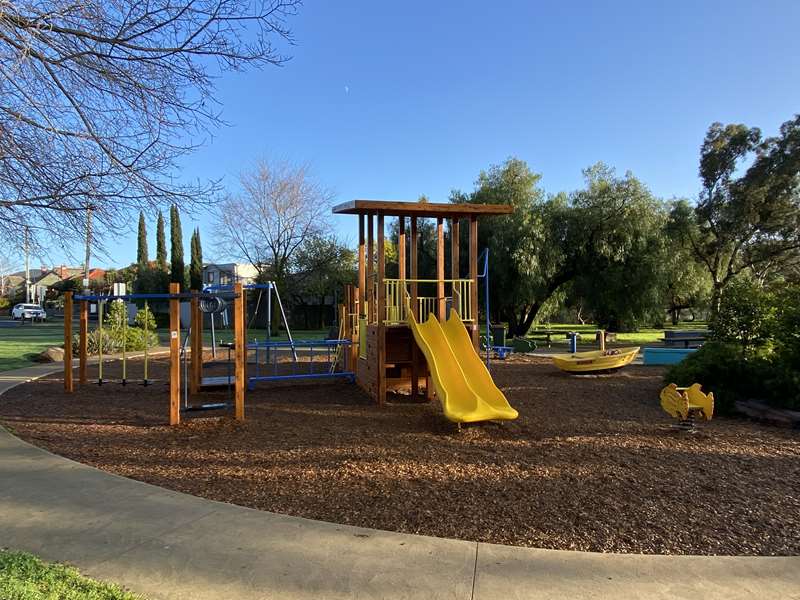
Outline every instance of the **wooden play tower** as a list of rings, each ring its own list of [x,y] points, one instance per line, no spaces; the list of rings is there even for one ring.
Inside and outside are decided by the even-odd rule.
[[[514,210],[508,205],[451,204],[365,200],[355,200],[335,206],[333,213],[359,215],[358,282],[357,296],[352,303],[356,317],[351,330],[358,343],[355,372],[357,383],[381,404],[385,403],[387,391],[410,387],[411,395],[417,396],[422,381],[429,399],[433,392],[425,359],[415,342],[407,322],[407,312],[409,305],[419,323],[434,315],[443,322],[450,307],[458,312],[469,331],[476,350],[479,344],[478,305],[478,217],[509,214]],[[418,270],[418,243],[419,219],[436,219],[436,274],[420,277]],[[385,226],[387,217],[398,219],[398,278],[386,278]],[[462,277],[460,270],[460,228],[462,221],[468,225],[468,275]],[[444,220],[449,220],[451,278],[445,278],[445,247]],[[407,219],[410,223],[410,231],[406,229]]]

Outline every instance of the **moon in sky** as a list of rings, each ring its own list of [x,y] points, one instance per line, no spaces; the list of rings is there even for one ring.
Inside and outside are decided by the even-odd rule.
[[[350,89],[348,85],[345,85],[344,88],[345,93],[349,94],[349,89]]]

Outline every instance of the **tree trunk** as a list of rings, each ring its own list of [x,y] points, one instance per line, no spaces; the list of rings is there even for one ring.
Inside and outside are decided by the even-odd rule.
[[[710,317],[713,318],[719,311],[721,300],[723,286],[723,282],[714,281],[711,300],[710,305]]]
[[[671,321],[673,326],[677,326],[679,322],[681,309],[679,308],[672,308],[670,312],[671,312]]]

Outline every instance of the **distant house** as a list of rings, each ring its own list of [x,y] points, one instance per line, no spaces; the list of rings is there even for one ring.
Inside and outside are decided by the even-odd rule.
[[[246,284],[254,282],[258,274],[257,269],[250,264],[234,263],[206,263],[203,267],[203,281],[205,286],[213,286],[220,285],[225,286],[240,283]]]
[[[83,281],[83,267],[69,267],[64,265],[49,267],[43,265],[38,268],[29,269],[30,296],[32,301],[41,302],[45,299],[49,290],[54,286],[68,279],[75,279],[79,285]],[[6,276],[4,283],[5,294],[10,297],[20,295],[24,296],[25,282],[25,271],[19,271]],[[102,281],[105,277],[106,271],[100,268],[90,269],[89,276],[90,281]]]

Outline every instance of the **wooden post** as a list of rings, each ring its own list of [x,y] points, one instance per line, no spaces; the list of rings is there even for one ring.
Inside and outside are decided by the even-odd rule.
[[[415,320],[419,318],[417,310],[417,298],[418,290],[416,281],[418,277],[418,261],[417,257],[418,245],[417,217],[413,215],[410,219],[411,223],[410,260],[411,292],[411,310]],[[419,361],[419,349],[412,337],[412,356],[411,379],[411,392],[412,398],[416,399],[419,391],[418,385],[419,373],[418,363]]]
[[[170,327],[170,425],[178,425],[180,421],[180,302],[179,298],[170,298],[169,303]],[[169,285],[169,294],[180,294],[180,284],[174,282]]]
[[[359,237],[358,260],[358,311],[360,317],[366,317],[365,303],[366,293],[366,279],[365,234],[364,230],[365,226],[365,215],[359,215]]]
[[[458,218],[453,218],[451,221],[451,275],[452,279],[460,279],[460,274],[460,226]]]
[[[374,305],[374,293],[373,289],[374,283],[373,279],[374,267],[374,240],[373,215],[368,213],[367,217],[368,237],[366,263],[366,293],[367,291],[366,306],[368,307],[367,316],[367,323],[373,323]]]
[[[471,312],[475,319],[471,327],[471,331],[473,344],[477,352],[479,352],[480,346],[480,336],[478,312],[478,225],[477,215],[471,215],[469,225],[469,269],[471,282]],[[488,337],[491,332],[487,332]]]
[[[88,320],[89,306],[87,300],[81,300],[80,305],[79,336],[79,384],[84,386],[87,382],[88,343]]]
[[[460,266],[459,245],[460,241],[459,232],[459,221],[457,217],[452,219],[450,223],[451,243],[451,277],[454,281],[451,287],[452,293],[452,307],[461,315],[461,305],[462,301],[460,295],[462,288],[454,282],[460,278]],[[458,297],[455,293],[458,292]]]
[[[385,272],[384,214],[378,214],[377,219],[377,234],[378,238],[377,259],[377,278],[378,294],[377,309],[378,331],[378,405],[384,405],[386,397],[386,328],[385,323],[386,311],[385,307],[386,303]]]
[[[198,354],[198,333],[201,329],[198,325],[197,318],[199,310],[199,301],[197,291],[193,290],[190,302],[190,321],[191,337],[190,341],[191,353],[191,361],[189,373],[189,391],[191,395],[197,395],[199,388],[198,367],[202,359]]]
[[[444,281],[445,277],[444,248],[444,240],[443,217],[437,217],[437,256],[436,260],[437,268],[437,316],[441,323],[446,319],[445,287]]]
[[[401,281],[406,279],[406,242],[405,217],[399,217],[398,236],[398,277]],[[405,297],[404,296],[399,299],[401,303],[405,303]],[[405,286],[403,286],[403,290],[401,290],[401,294],[405,294]]]
[[[65,291],[64,314],[64,388],[66,392],[71,393],[74,391],[73,378],[72,352],[72,329],[73,307],[73,291]]]
[[[235,283],[234,288],[235,297],[234,304],[234,323],[235,371],[235,419],[242,422],[245,417],[244,410],[246,383],[246,369],[247,353],[245,331],[245,311],[246,303],[244,286],[240,283]]]

